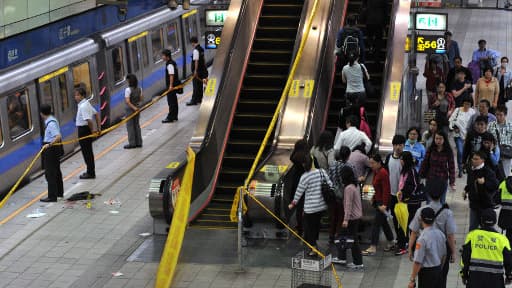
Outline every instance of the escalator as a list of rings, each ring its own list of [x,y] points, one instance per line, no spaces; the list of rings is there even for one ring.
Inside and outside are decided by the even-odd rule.
[[[292,59],[296,37],[304,1],[298,0],[265,0],[263,4],[243,81],[231,126],[213,196],[208,205],[191,224],[192,227],[207,229],[233,229],[237,228],[237,223],[231,222],[229,216],[234,195],[237,187],[241,186],[246,178],[270,123],[286,83]],[[268,143],[272,143],[271,139]]]
[[[375,52],[375,56],[369,56],[368,50],[365,51],[366,59],[364,64],[367,68],[370,75],[370,81],[375,88],[376,92],[373,97],[368,97],[365,106],[368,123],[378,123],[378,120],[380,111],[379,106],[381,102],[383,77],[386,54],[385,48]],[[341,78],[341,70],[336,69],[336,76],[333,84],[328,113],[326,128],[335,135],[337,128],[341,109],[346,106],[345,96],[345,87],[342,83]],[[347,10],[345,18],[351,15],[355,15],[360,18],[363,4],[361,0],[348,0]],[[387,35],[388,33],[391,10],[394,1],[388,0],[382,0],[389,2],[388,6],[388,11],[385,11],[386,14],[385,33],[382,41],[388,41]],[[358,23],[358,27],[366,36],[366,28],[364,23]],[[372,135],[376,136],[377,125],[371,124]],[[365,47],[368,47],[365,38]],[[381,47],[387,47],[386,44]]]

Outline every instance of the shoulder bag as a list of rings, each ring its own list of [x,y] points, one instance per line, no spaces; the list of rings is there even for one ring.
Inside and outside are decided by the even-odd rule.
[[[330,204],[335,202],[336,200],[336,195],[334,190],[333,187],[330,186],[326,180],[323,172],[320,168],[319,171],[321,179],[321,190],[323,198],[327,205],[331,205]]]
[[[500,150],[500,154],[501,158],[505,158],[508,159],[512,158],[512,146],[505,144],[501,144],[501,139],[498,127],[497,128],[497,124],[495,124],[495,131],[497,136],[497,140],[499,145]]]
[[[369,80],[367,76],[367,72],[368,72],[366,68],[363,64],[359,64],[363,75],[363,82],[365,89],[365,90],[367,97],[374,97],[375,95],[375,89],[371,82]]]

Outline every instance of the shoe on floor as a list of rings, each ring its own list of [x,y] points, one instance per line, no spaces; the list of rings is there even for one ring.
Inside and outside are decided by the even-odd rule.
[[[95,175],[91,175],[87,173],[84,173],[80,175],[79,178],[80,179],[94,179],[96,178]]]
[[[458,174],[458,178],[462,178],[463,174],[462,170],[460,170]]]
[[[127,149],[133,149],[138,147],[134,145],[133,145],[126,145],[122,148]]]
[[[191,106],[198,105],[198,103],[196,102],[191,101],[186,103],[187,106]]]
[[[383,249],[386,253],[387,252],[391,251],[396,250],[395,244],[387,244],[387,246]]]
[[[364,265],[363,264],[357,265],[353,263],[348,263],[347,266],[348,269],[359,270],[364,268]]]
[[[143,147],[142,143],[141,145],[136,145],[135,148],[142,148]]]
[[[395,256],[400,256],[406,254],[407,254],[407,250],[402,248],[403,249],[397,249],[399,250],[395,251]]]
[[[347,263],[347,261],[345,260],[340,259],[337,257],[333,257],[335,258],[332,258],[331,262],[337,264],[346,265]]]
[[[46,197],[47,198],[44,198],[40,199],[40,202],[57,202],[57,199],[54,199]]]
[[[376,250],[369,248],[367,249],[363,251],[362,250],[362,255],[365,256],[371,256],[376,254]]]

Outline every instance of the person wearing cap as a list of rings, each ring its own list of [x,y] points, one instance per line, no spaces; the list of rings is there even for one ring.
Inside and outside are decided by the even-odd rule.
[[[469,218],[469,231],[477,229],[480,221],[481,212],[488,208],[493,208],[495,204],[493,200],[493,197],[498,188],[498,181],[494,172],[490,168],[485,165],[486,155],[483,151],[476,151],[472,153],[471,160],[471,169],[468,170],[467,183],[463,195],[464,199],[469,195],[469,205],[470,209]]]
[[[446,54],[449,60],[449,64],[450,68],[454,68],[454,61],[455,57],[460,57],[460,52],[458,44],[455,40],[452,40],[452,34],[450,31],[446,31],[444,34],[446,41]]]
[[[161,123],[170,123],[178,121],[178,108],[177,91],[173,89],[180,84],[179,75],[177,66],[176,62],[172,58],[172,54],[170,50],[164,49],[162,52],[162,58],[165,62],[165,79],[167,91],[167,101],[169,109],[169,112],[167,116]]]
[[[446,239],[443,232],[433,226],[435,218],[435,213],[433,209],[428,206],[420,211],[420,222],[423,228],[423,232],[417,240],[416,242],[414,255],[412,272],[410,278],[408,287],[411,288],[415,287],[416,283],[416,278],[418,275],[418,287],[425,288],[438,288],[441,278],[442,265],[444,260],[446,257]]]
[[[495,288],[503,288],[512,282],[512,256],[510,244],[507,238],[503,235],[497,232],[493,227],[496,223],[496,214],[493,208],[482,210],[480,220],[480,229],[476,229],[469,232],[462,247],[461,268],[460,274],[463,284],[470,288],[490,287]],[[505,271],[506,280],[502,277]]]
[[[454,263],[456,250],[455,245],[455,234],[457,229],[455,219],[452,212],[447,204],[442,204],[440,201],[443,190],[443,183],[437,182],[432,184],[432,187],[428,191],[429,196],[432,201],[428,204],[418,210],[409,224],[410,234],[408,250],[410,260],[413,261],[414,257],[414,248],[416,240],[420,234],[421,224],[421,214],[423,209],[430,208],[434,210],[435,214],[433,226],[443,232],[447,240],[446,245],[446,261],[444,261],[442,268],[442,272],[440,281],[438,285],[439,288],[446,288],[446,284],[449,267],[449,263]]]

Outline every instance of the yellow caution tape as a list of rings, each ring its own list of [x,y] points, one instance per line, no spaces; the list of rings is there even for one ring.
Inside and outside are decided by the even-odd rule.
[[[172,222],[163,251],[156,278],[155,285],[156,288],[167,288],[171,287],[181,249],[185,231],[188,224],[188,217],[190,206],[194,171],[195,165],[195,153],[189,146],[187,149],[187,163],[182,180],[182,184],[177,196],[176,208],[172,218]]]
[[[99,132],[75,139],[58,143],[53,144],[54,146],[59,145],[66,145],[76,143],[81,140],[91,138],[95,138],[99,136],[104,135],[118,128],[124,124],[143,111],[147,109],[153,105],[168,94],[170,90],[166,90],[163,94],[153,99],[148,103],[142,107],[137,111],[133,113],[118,123],[110,127]],[[41,156],[45,148],[41,148],[29,165],[18,179],[14,186],[11,188],[4,198],[0,203],[0,208],[2,208],[12,195],[17,189],[24,178],[25,178],[36,162]],[[184,87],[192,81],[193,77],[189,77],[184,83],[173,88],[172,90],[177,90]]]

